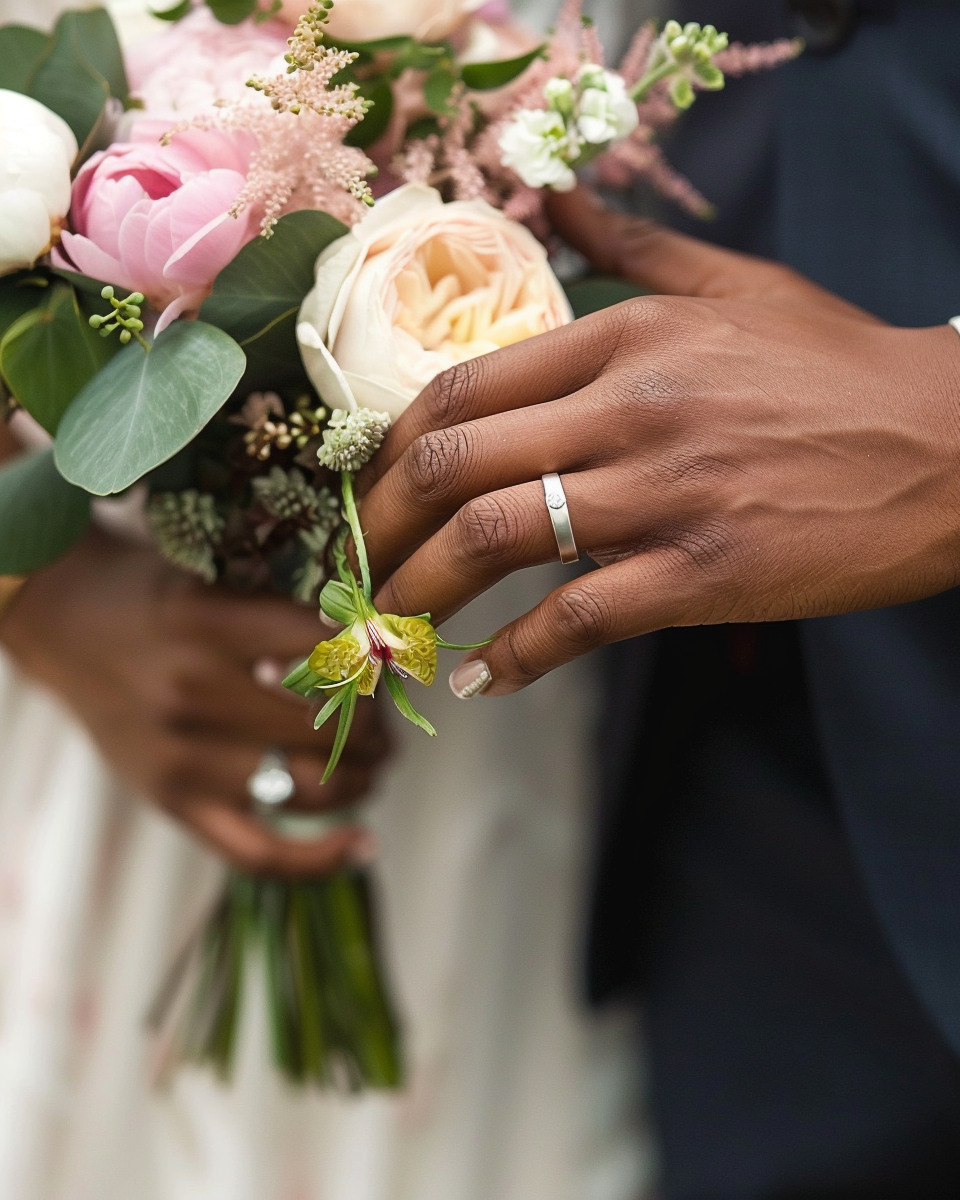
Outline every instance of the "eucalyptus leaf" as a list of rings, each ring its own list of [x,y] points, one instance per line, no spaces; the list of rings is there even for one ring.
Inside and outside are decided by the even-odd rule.
[[[200,309],[200,319],[227,332],[239,343],[253,338],[286,314],[297,311],[314,281],[314,264],[321,251],[333,241],[349,232],[346,226],[325,212],[302,209],[279,219],[270,239],[256,238],[246,244],[215,279],[212,292]]]
[[[75,29],[83,52],[88,61],[107,82],[112,96],[125,103],[129,96],[129,86],[122,52],[115,27],[105,7],[66,11],[58,20],[58,27],[63,24],[72,25]]]
[[[46,294],[45,290],[49,282],[47,278],[34,272],[27,270],[0,277],[0,340],[6,331],[17,319],[43,302]]]
[[[74,18],[82,14],[64,13],[58,21],[53,36],[30,76],[27,92],[64,119],[73,132],[79,145],[83,145],[96,124],[111,92],[107,79],[90,61],[85,51],[80,25]]]
[[[50,39],[46,34],[32,27],[11,24],[0,26],[0,88],[21,93],[27,93],[31,76]]]
[[[241,386],[247,392],[266,389],[273,390],[286,387],[297,386],[309,389],[310,385],[296,341],[296,327],[299,307],[289,310],[251,337],[243,340],[240,344],[248,362]]]
[[[257,7],[258,0],[207,0],[207,4],[216,19],[222,23],[230,25],[238,24],[253,14]]]
[[[176,321],[157,337],[149,354],[134,341],[121,351],[77,396],[61,423],[55,444],[57,465],[66,478],[98,496],[120,492],[179,451],[197,435],[230,396],[244,372],[245,356],[234,340],[222,331],[199,321]]]
[[[385,133],[390,123],[393,110],[393,91],[388,81],[382,78],[359,84],[359,93],[373,104],[363,119],[350,129],[344,139],[345,144],[365,149]]]
[[[102,338],[89,326],[86,315],[81,311],[74,291],[67,283],[58,283],[49,289],[41,305],[24,314],[9,327],[0,342],[0,370],[10,390],[19,402],[48,433],[55,434],[63,415],[76,395],[113,357],[119,347],[115,341]]]
[[[630,299],[649,294],[647,290],[625,279],[617,277],[597,276],[577,281],[566,285],[565,290],[575,317],[579,318]]]
[[[40,568],[64,554],[86,529],[90,514],[90,496],[63,479],[55,467],[52,448],[21,455],[0,467],[0,575],[23,575]]]
[[[541,45],[526,54],[511,59],[487,62],[465,64],[462,68],[461,74],[464,84],[472,90],[488,90],[505,86],[518,76],[538,58],[543,56],[545,46]]]

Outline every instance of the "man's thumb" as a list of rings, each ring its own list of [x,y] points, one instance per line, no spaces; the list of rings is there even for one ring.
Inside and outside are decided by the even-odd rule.
[[[801,285],[805,290],[814,286],[775,263],[726,250],[675,232],[653,221],[608,209],[588,187],[580,186],[568,193],[550,193],[546,209],[555,230],[601,272],[626,278],[658,294],[691,296],[711,299],[771,296]]]

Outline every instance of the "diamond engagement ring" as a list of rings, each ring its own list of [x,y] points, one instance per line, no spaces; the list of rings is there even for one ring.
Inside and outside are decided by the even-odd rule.
[[[289,769],[289,761],[285,752],[277,748],[270,748],[263,755],[256,769],[247,780],[247,792],[257,804],[269,807],[284,805],[295,794],[295,784]]]
[[[566,498],[559,475],[554,472],[542,475],[545,501],[556,538],[561,564],[571,564],[580,560],[574,537]]]

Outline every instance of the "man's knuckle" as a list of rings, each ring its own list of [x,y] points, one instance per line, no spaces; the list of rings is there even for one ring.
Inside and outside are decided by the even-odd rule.
[[[496,558],[505,555],[516,543],[519,533],[519,522],[510,505],[497,496],[488,494],[472,500],[459,511],[457,521],[458,535],[464,550],[468,556],[480,555]]]
[[[736,572],[742,557],[739,543],[732,529],[722,522],[710,522],[677,531],[665,540],[678,555],[684,565],[699,574],[709,573],[714,576],[729,577]]]
[[[565,644],[578,649],[589,649],[604,643],[613,624],[614,614],[610,598],[594,587],[585,585],[560,592],[554,601],[552,618]]]
[[[421,435],[411,446],[406,459],[407,469],[412,489],[421,497],[442,499],[456,489],[470,461],[473,442],[472,430],[462,426],[455,427]]]
[[[452,366],[435,377],[424,393],[423,402],[428,420],[433,424],[444,426],[458,423],[468,411],[471,398],[480,382],[485,368],[480,359],[470,359]]]

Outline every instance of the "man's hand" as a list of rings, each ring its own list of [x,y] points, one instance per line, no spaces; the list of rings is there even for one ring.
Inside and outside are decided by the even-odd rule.
[[[245,784],[268,745],[286,749],[297,790],[292,806],[324,810],[353,804],[370,788],[374,772],[389,750],[376,705],[361,703],[343,759],[328,785],[319,787],[334,730],[314,731],[311,708],[291,693],[258,684],[251,673],[257,660],[274,659],[279,666],[309,651],[324,633],[314,612],[280,599],[247,598],[200,585],[166,565],[153,551],[127,548],[93,532],[66,559],[29,579],[2,621],[0,640],[24,672],[56,693],[85,724],[108,761],[132,787],[170,813],[232,862],[251,871],[292,875],[323,872],[365,852],[368,836],[357,827],[345,827],[320,840],[285,840],[265,828],[252,812]]]
[[[468,657],[486,662],[492,679],[487,694],[508,694],[593,647],[667,626],[809,617],[900,603],[934,594],[960,583],[960,343],[950,327],[916,330],[892,328],[780,266],[711,247],[634,218],[605,212],[583,190],[552,200],[552,216],[561,232],[606,271],[625,275],[661,294],[619,305],[562,329],[458,366],[438,377],[400,418],[365,477],[362,516],[382,612],[431,612],[440,622],[510,571],[558,558],[539,476],[560,472],[578,546],[602,568],[572,581],[501,631],[493,644]],[[451,680],[455,690],[476,679],[480,668],[460,666]]]

